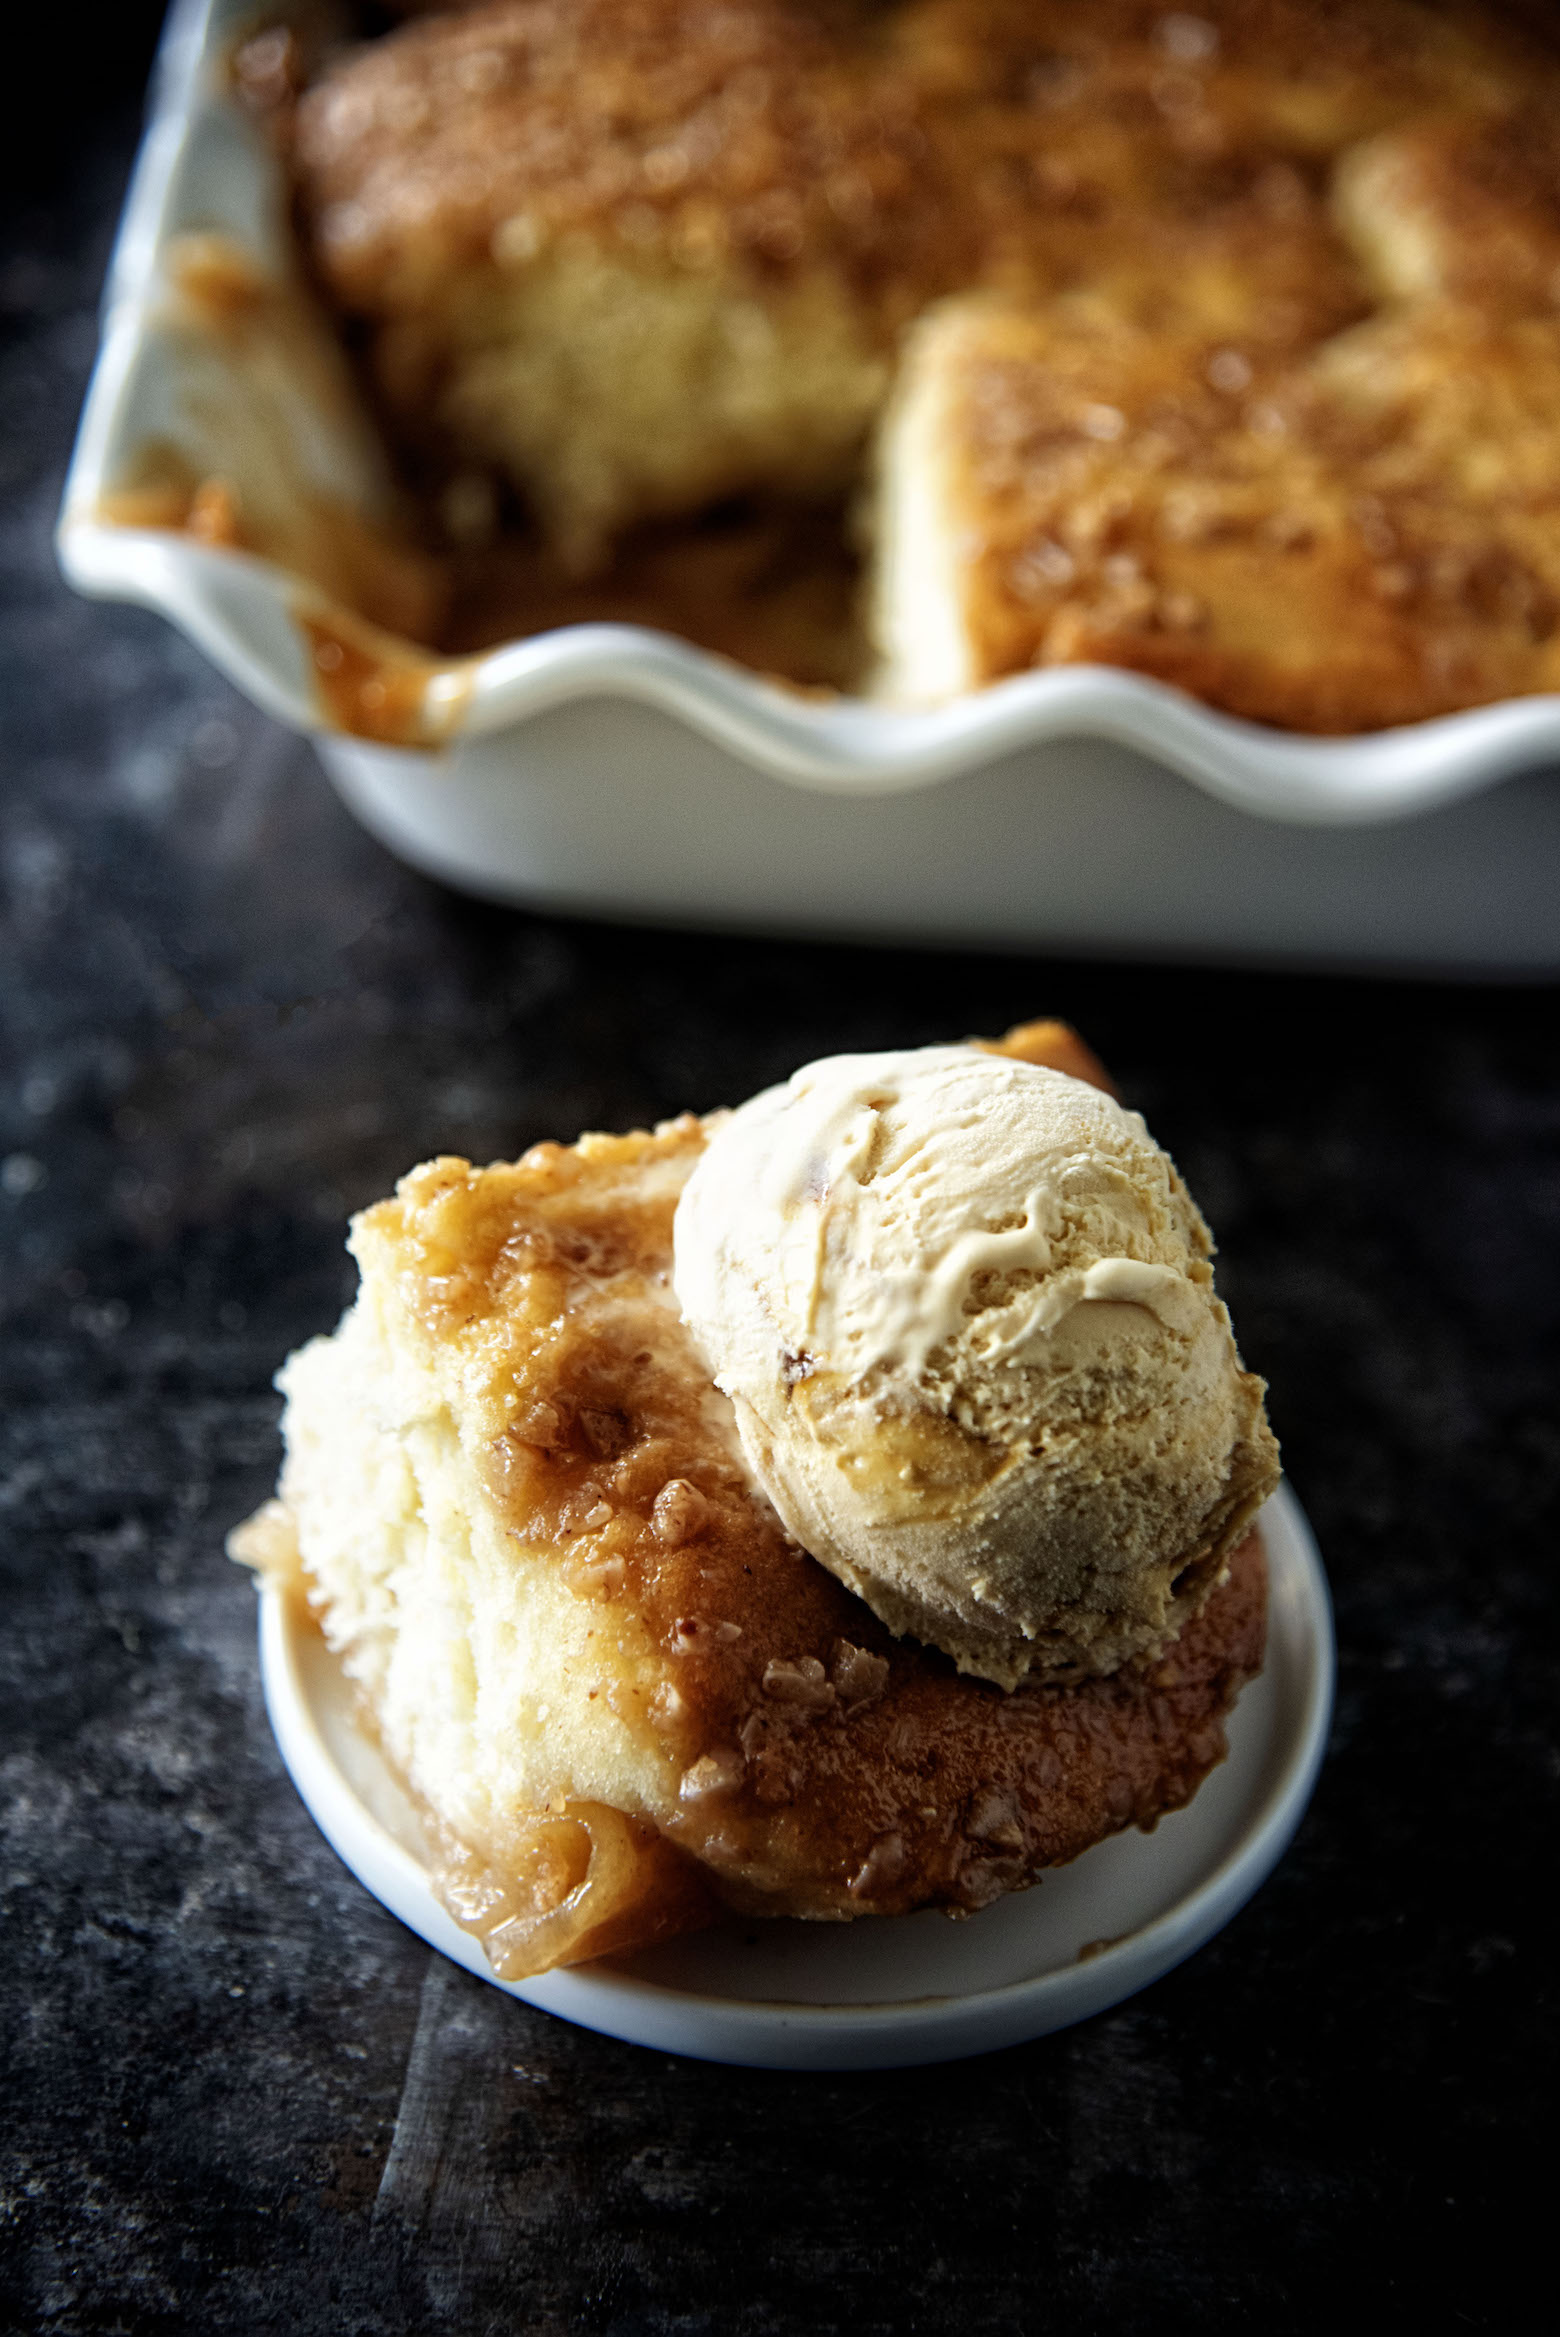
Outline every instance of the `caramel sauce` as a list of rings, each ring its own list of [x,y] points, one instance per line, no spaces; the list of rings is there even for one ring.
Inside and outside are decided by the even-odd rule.
[[[471,686],[466,662],[422,651],[412,641],[356,612],[351,600],[383,601],[382,540],[356,516],[316,498],[306,507],[312,543],[299,547],[295,534],[255,521],[235,483],[221,476],[198,477],[172,447],[154,445],[144,449],[136,475],[99,499],[98,516],[109,525],[180,533],[214,548],[256,554],[318,581],[332,576],[351,598],[320,590],[298,598],[293,612],[307,653],[310,680],[322,717],[333,728],[384,744],[435,746],[456,731]],[[381,592],[358,591],[356,579],[379,569]],[[415,556],[397,547],[395,557],[408,564]]]
[[[327,614],[299,614],[298,623],[309,648],[314,686],[329,723],[348,734],[388,744],[420,746],[435,744],[457,731],[470,687],[469,672],[459,664],[422,655],[408,644],[368,626],[341,608]]]
[[[274,324],[282,289],[262,272],[245,251],[226,237],[215,233],[193,233],[178,239],[170,255],[169,277],[181,299],[204,312],[210,321],[234,331],[249,328],[263,320]]]
[[[438,647],[460,655],[572,624],[608,622],[652,626],[797,689],[832,693],[861,687],[868,659],[860,606],[860,566],[841,511],[757,504],[735,506],[688,520],[641,528],[621,541],[605,571],[584,580],[571,576],[530,531],[505,528],[488,548],[452,554],[443,563],[447,589]]]
[[[390,504],[383,519],[370,518],[304,475],[288,418],[299,397],[349,439],[369,431],[345,360],[300,284],[270,277],[225,235],[193,234],[177,239],[168,253],[169,319],[179,332],[207,337],[224,362],[216,383],[231,380],[232,411],[213,410],[223,392],[197,376],[185,391],[204,440],[233,448],[232,470],[206,473],[179,447],[157,438],[144,443],[126,474],[100,499],[99,516],[110,525],[178,532],[211,547],[255,555],[291,572],[303,586],[294,603],[322,718],[334,727],[389,744],[436,745],[457,725],[469,689],[462,662],[437,653],[451,581],[439,563],[419,550],[405,517]]]
[[[314,496],[309,507],[311,532],[330,552],[308,563],[345,586],[342,596],[298,620],[307,641],[322,715],[339,731],[387,743],[423,746],[453,734],[469,687],[466,662],[485,649],[570,625],[621,622],[664,631],[800,692],[830,695],[859,686],[867,659],[858,606],[859,570],[842,528],[825,512],[744,511],[643,531],[622,545],[609,570],[588,580],[571,579],[530,535],[515,529],[479,553],[428,555],[366,526],[358,516]],[[170,448],[151,448],[136,478],[101,497],[98,515],[110,525],[185,533],[194,540],[303,568],[293,544],[248,516],[234,482],[216,475],[197,479]],[[384,607],[387,556],[400,612],[416,620],[401,629],[365,613]]]
[[[558,1813],[536,1813],[520,1848],[499,1872],[432,1820],[439,1849],[432,1876],[436,1895],[458,1923],[481,1941],[492,1968],[502,1979],[521,1979],[537,1972],[615,1954],[633,1952],[707,1922],[718,1910],[696,1865],[647,1826],[606,1805],[568,1801]]]
[[[636,1951],[707,1921],[715,1909],[707,1882],[691,1859],[660,1838],[651,1827],[605,1805],[561,1799],[556,1808],[512,1814],[502,1870],[458,1838],[408,1780],[386,1745],[372,1703],[360,1685],[348,1683],[357,1728],[374,1747],[415,1816],[419,1850],[436,1897],[458,1923],[480,1940],[498,1977],[516,1979],[539,1971],[619,1952]],[[300,1627],[320,1634],[320,1593],[303,1563],[294,1520],[283,1502],[273,1499],[229,1534],[227,1551],[288,1602]]]
[[[882,1522],[940,1518],[957,1514],[978,1488],[990,1484],[1005,1465],[1005,1456],[998,1447],[947,1419],[928,1414],[884,1415],[877,1421],[872,1449],[852,1453],[844,1462],[858,1494],[870,1500],[873,1518]],[[830,1442],[830,1415],[847,1389],[835,1374],[814,1374],[797,1383],[792,1400],[801,1414],[815,1421],[821,1442]]]

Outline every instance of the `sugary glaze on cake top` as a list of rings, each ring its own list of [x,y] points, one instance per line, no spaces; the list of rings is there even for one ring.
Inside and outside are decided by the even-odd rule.
[[[871,9],[742,0],[497,0],[497,4],[428,19],[353,53],[305,97],[297,115],[294,158],[319,261],[338,298],[374,311],[442,297],[452,269],[523,267],[561,237],[582,236],[696,272],[738,263],[766,275],[825,265],[843,271],[869,299],[943,283],[957,264],[958,215],[939,194],[915,92],[861,37]]]
[[[298,177],[319,260],[339,298],[374,311],[441,294],[448,271],[491,260],[523,264],[559,235],[584,234],[697,269],[738,259],[764,272],[834,264],[867,285],[925,299],[983,259],[975,241],[1105,225],[1130,240],[1146,208],[1199,213],[1238,190],[1263,162],[1324,160],[1352,141],[1443,104],[1473,114],[1520,97],[1533,60],[1484,10],[1427,10],[1407,0],[1216,0],[1191,15],[1119,0],[1083,9],[1055,0],[913,0],[902,6],[804,0],[499,0],[435,17],[347,54],[304,98],[295,124]]]
[[[1300,730],[1346,733],[1560,684],[1560,429],[1553,386],[1560,375],[1560,314],[1513,314],[1446,301],[1388,309],[1294,363],[1259,370],[1246,352],[1194,331],[1147,331],[1085,300],[1022,309],[974,299],[948,305],[922,325],[885,440],[882,628],[912,688],[966,688],[1039,665],[1093,661],[1142,670],[1247,717]]]

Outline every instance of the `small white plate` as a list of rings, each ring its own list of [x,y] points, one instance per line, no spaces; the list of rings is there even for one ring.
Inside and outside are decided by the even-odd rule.
[[[356,1720],[344,1677],[314,1628],[274,1590],[261,1594],[261,1658],[268,1709],[283,1758],[306,1805],[338,1855],[382,1903],[444,1955],[529,2003],[588,2028],[664,2051],[750,2066],[827,2069],[904,2066],[952,2059],[1035,2038],[1120,2002],[1187,1957],[1230,1919],[1277,1864],[1304,1811],[1322,1758],[1332,1703],[1334,1648],[1329,1598],[1319,1556],[1301,1508],[1286,1485],[1262,1515],[1270,1569],[1269,1646],[1264,1674],[1246,1689],[1229,1724],[1229,1757],[1187,1808],[1149,1834],[1123,1833],[1026,1891],[958,1924],[934,1913],[836,1926],[785,1921],[729,1923],[638,1956],[516,1983],[496,1981],[476,1940],[457,1926],[431,1892],[415,1812]]]

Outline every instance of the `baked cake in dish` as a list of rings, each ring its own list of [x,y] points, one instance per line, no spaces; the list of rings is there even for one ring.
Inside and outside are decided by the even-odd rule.
[[[419,1168],[353,1229],[362,1292],[337,1333],[304,1349],[285,1368],[287,1458],[277,1498],[234,1536],[233,1553],[312,1606],[388,1756],[427,1811],[445,1900],[507,1978],[642,1946],[726,1910],[837,1920],[931,1907],[970,1913],[1115,1832],[1182,1807],[1223,1754],[1225,1716],[1263,1658],[1266,1574],[1252,1515],[1277,1477],[1257,1384],[1256,1423],[1245,1412],[1227,1466],[1242,1472],[1237,1494],[1213,1489],[1217,1525],[1193,1530],[1202,1559],[1161,1596],[1159,1633],[1103,1671],[1040,1671],[1009,1690],[894,1630],[792,1536],[755,1476],[749,1444],[671,1287],[678,1199],[731,1115],[623,1136],[590,1136],[484,1169],[446,1158]],[[1142,1130],[1083,1080],[1103,1077],[1072,1034],[1052,1023],[1013,1034],[1000,1067],[1046,1083],[1046,1107]],[[1160,1176],[1198,1255],[1202,1224],[1168,1167]],[[1106,1327],[1133,1307],[1097,1308]]]
[[[1359,732],[1555,685],[1554,328],[1560,267],[1560,68],[1501,9],[1400,0],[1210,0],[1193,12],[1100,0],[490,0],[436,11],[329,59],[285,115],[301,231],[317,278],[356,338],[381,414],[424,485],[452,559],[487,539],[512,494],[542,533],[541,585],[492,597],[494,623],[545,624],[591,579],[590,613],[610,614],[618,561],[623,616],[643,620],[641,534],[742,499],[853,503],[877,692],[892,700],[939,698],[1042,665],[1093,660],[1140,670],[1253,720],[1314,732]],[[863,671],[866,652],[797,655],[776,635],[774,663],[808,681]],[[665,616],[695,638],[747,654],[744,628],[703,618],[680,591]],[[445,593],[456,647],[481,640],[482,583]]]

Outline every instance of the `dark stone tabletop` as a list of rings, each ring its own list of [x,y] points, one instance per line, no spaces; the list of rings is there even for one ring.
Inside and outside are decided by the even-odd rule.
[[[35,152],[10,152],[0,273],[0,658],[4,661],[0,1196],[3,1243],[3,2144],[0,2315],[5,2330],[772,2336],[791,2331],[1316,2330],[1341,2301],[1446,2329],[1505,2327],[1526,2221],[1524,2173],[1553,2151],[1556,1742],[1557,1333],[1560,1329],[1560,1024],[1553,992],[811,946],[615,928],[476,906],[406,872],[349,823],[306,747],[266,724],[161,622],[73,600],[55,577],[49,539],[156,10],[110,10],[72,102],[40,101]],[[1190,1963],[1118,2009],[1028,2047],[930,2071],[804,2078],[675,2060],[559,2024],[445,1965],[366,1895],[319,1838],[283,1772],[261,1710],[251,1585],[223,1556],[223,1533],[269,1489],[277,1457],[274,1367],[348,1296],[344,1218],[430,1151],[506,1155],[534,1140],[736,1099],[815,1053],[991,1030],[1038,1011],[1076,1020],[1177,1155],[1223,1238],[1222,1279],[1328,1563],[1337,1601],[1342,1680],[1329,1760],[1295,1848],[1252,1904]],[[70,62],[72,11],[44,36]]]

